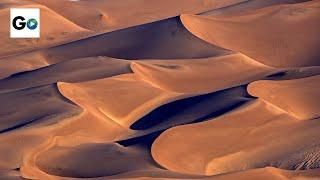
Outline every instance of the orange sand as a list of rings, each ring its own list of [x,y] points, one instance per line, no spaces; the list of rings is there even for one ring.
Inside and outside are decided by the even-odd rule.
[[[320,0],[184,0],[120,0],[1,0],[0,8],[0,180],[32,179],[51,180],[69,180],[84,179],[101,180],[122,179],[135,180],[164,179],[257,180],[320,179],[320,58],[318,50],[320,45]],[[41,9],[41,39],[9,39],[9,10],[13,7],[35,7]]]

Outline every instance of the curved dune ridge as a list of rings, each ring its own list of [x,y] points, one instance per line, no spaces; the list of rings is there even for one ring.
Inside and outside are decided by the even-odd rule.
[[[303,2],[307,2],[309,0],[276,0],[278,1],[270,0],[258,1],[252,0],[254,1],[251,0],[247,1],[246,1],[233,4],[232,5],[216,9],[202,13],[200,14],[203,15],[211,15],[209,16],[218,15],[224,15],[229,14],[227,15],[234,14],[240,14],[246,11],[258,9],[266,7],[271,6],[282,4],[291,4]]]
[[[156,60],[135,62],[131,64],[132,71],[146,81],[166,90],[177,92],[192,93],[211,92],[225,89],[245,84],[254,80],[262,78],[275,73],[279,70],[261,64],[242,54],[232,54],[230,55],[222,56],[204,59],[195,60],[191,62],[187,60],[179,60],[157,61]],[[190,82],[194,82],[192,86],[190,86]]]
[[[258,10],[249,11],[241,15],[233,15],[216,17],[212,16],[182,15],[181,19],[186,28],[198,37],[213,44],[229,49],[240,52],[260,62],[271,66],[286,67],[313,66],[319,65],[319,53],[316,51],[320,41],[319,36],[319,27],[320,17],[318,8],[320,3],[319,1],[313,1],[304,3],[285,5],[274,6]]]
[[[299,119],[314,119],[320,117],[320,105],[318,100],[320,97],[318,91],[320,87],[320,76],[311,76],[313,77],[283,81],[257,81],[250,84],[248,88],[248,92],[252,95],[260,98],[271,103],[289,113]]]
[[[180,7],[176,4],[170,9],[167,8],[170,1],[160,3],[154,1],[146,3],[145,1],[138,0],[133,3],[129,2],[107,1],[89,1],[51,0],[37,0],[33,1],[29,0],[24,0],[22,1],[5,1],[0,3],[0,19],[5,23],[0,30],[0,37],[4,43],[1,45],[7,48],[2,48],[0,52],[1,56],[17,53],[22,50],[27,50],[34,49],[33,47],[51,46],[55,44],[62,44],[73,39],[79,39],[97,34],[96,32],[108,32],[119,29],[143,24],[176,16],[183,13],[197,13],[216,8],[227,6],[231,4],[244,1],[245,0],[229,0],[224,2],[204,1],[197,2],[190,0],[182,5],[185,7]],[[14,43],[8,37],[8,30],[5,28],[8,27],[8,23],[7,19],[9,15],[9,10],[11,7],[18,8],[26,8],[31,7],[36,8],[40,8],[41,12],[41,19],[46,19],[41,24],[42,28],[41,33],[41,37],[38,41],[18,40]],[[146,9],[151,9],[150,13],[140,9]],[[132,9],[131,13],[128,13],[127,8],[131,8]],[[80,13],[73,13],[75,12],[82,12]]]
[[[80,82],[92,80],[109,77],[125,73],[129,73],[133,71],[130,68],[130,62],[128,61],[106,57],[100,57],[91,57],[85,58],[75,59],[68,61],[55,64],[46,68],[42,68],[27,72],[23,73],[19,73],[7,78],[0,80],[0,92],[6,92],[46,85],[58,82]]]
[[[223,116],[203,123],[181,126],[170,129],[166,131],[157,138],[152,147],[152,155],[156,161],[167,169],[179,172],[212,175],[238,171],[267,166],[272,166],[281,168],[294,170],[301,169],[308,169],[314,167],[319,167],[318,161],[313,161],[313,158],[318,159],[319,142],[315,137],[319,136],[319,125],[318,120],[301,122],[276,107],[261,100],[257,100],[242,108]],[[301,155],[302,152],[310,154],[305,157]],[[254,113],[254,120],[252,117]],[[285,135],[290,134],[290,136]]]
[[[21,179],[62,180],[91,179],[96,180],[124,179],[133,180],[165,179],[256,180],[320,179],[320,103],[320,72],[318,46],[320,0],[225,0],[221,1],[211,0],[162,1],[150,0],[21,0],[5,0],[0,2],[0,20],[6,22],[0,28],[0,106],[0,179],[16,180]],[[9,39],[6,25],[11,7],[37,7],[41,9],[41,39]]]
[[[228,0],[219,2],[212,0],[201,0],[197,1],[189,0],[185,0],[184,3],[177,2],[173,2],[169,0],[164,0],[160,2],[155,0],[146,1],[142,0],[130,1],[131,0],[118,1],[116,0],[100,1],[95,0],[91,1],[78,0],[80,1],[60,0],[35,0],[37,3],[45,5],[73,22],[84,28],[96,31],[107,31],[143,24],[170,17],[173,17],[185,13],[197,13],[216,8],[227,6],[236,3],[246,1],[244,0]],[[74,11],[82,12],[78,14],[74,13]],[[61,4],[63,4],[65,8],[61,8]],[[130,11],[126,10],[130,7]]]
[[[0,9],[0,20],[3,24],[0,28],[1,48],[0,52],[0,56],[4,56],[23,52],[29,50],[33,50],[41,47],[52,46],[56,44],[63,43],[70,41],[76,38],[84,37],[90,33],[90,31],[81,27],[77,26],[77,25],[46,7],[33,3],[28,4],[13,4],[8,6],[3,9]],[[10,17],[10,8],[39,8],[41,12],[40,17],[45,21],[41,21],[41,26],[40,39],[14,39],[10,38],[8,29],[9,25],[8,17]]]
[[[130,147],[126,148],[116,144],[107,144],[97,143],[95,144],[85,144],[72,147],[57,146],[43,153],[38,157],[36,161],[36,165],[40,167],[40,169],[51,174],[55,175],[59,175],[73,177],[95,177],[113,175],[123,172],[132,171],[142,169],[147,170],[156,168],[152,166],[152,160],[150,156],[142,150],[138,148]],[[67,163],[64,159],[68,159]]]
[[[127,74],[109,78],[76,84],[59,83],[58,86],[61,92],[67,97],[83,108],[86,109],[91,109],[105,116],[110,118],[119,124],[124,127],[128,127],[135,121],[150,111],[150,110],[167,102],[173,101],[177,99],[185,97],[186,95],[178,93],[164,91],[164,90],[156,88],[149,84],[139,80],[132,74]]]
[[[68,60],[96,56],[106,56],[121,59],[127,59],[131,60],[138,59],[177,59],[184,58],[186,59],[211,57],[219,55],[229,54],[231,51],[209,44],[197,38],[185,29],[178,17],[168,19],[164,20],[129,28],[117,31],[106,33],[92,37],[53,47],[41,49],[24,54],[20,54],[8,57],[0,58],[0,78],[5,78],[11,75],[40,68]],[[177,49],[174,47],[180,47]]]

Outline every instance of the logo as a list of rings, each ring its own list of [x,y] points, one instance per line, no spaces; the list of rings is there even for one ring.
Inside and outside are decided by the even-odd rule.
[[[37,20],[33,19],[29,19],[27,22],[27,27],[31,30],[33,30],[37,28],[38,24]]]
[[[13,38],[39,38],[40,36],[40,9],[36,8],[11,8],[10,11],[10,37]]]

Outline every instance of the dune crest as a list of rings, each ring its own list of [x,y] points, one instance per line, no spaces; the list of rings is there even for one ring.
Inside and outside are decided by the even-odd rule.
[[[168,0],[162,0],[161,2],[154,0],[145,1],[141,0],[132,1],[128,0],[118,1],[119,0],[97,1],[85,1],[81,0],[77,1],[61,0],[34,0],[38,3],[46,6],[53,10],[80,26],[94,31],[107,32],[119,29],[148,23],[176,16],[185,13],[198,13],[210,10],[212,9],[224,7],[232,4],[245,1],[246,0],[229,0],[225,1],[205,0],[200,0],[196,1],[190,0],[185,0],[184,3],[176,2]],[[78,11],[83,13],[75,14],[73,11]],[[66,8],[61,8],[62,2]],[[126,10],[130,8],[130,11]]]
[[[267,101],[289,113],[299,119],[314,119],[320,117],[320,105],[318,100],[320,99],[319,89],[320,87],[320,75],[299,79],[288,80],[282,81],[258,81],[251,83],[248,87],[248,92],[252,95],[258,97]]]
[[[132,60],[155,59],[188,59],[214,57],[214,56],[230,54],[231,51],[212,45],[201,40],[193,35],[187,30],[186,30],[177,16],[173,18],[167,19],[134,27],[132,27],[117,31],[105,33],[91,37],[87,37],[73,42],[41,49],[23,54],[19,54],[7,57],[0,58],[0,79],[5,78],[11,75],[22,72],[38,69],[50,65],[74,59],[101,56],[105,56],[120,59]],[[143,44],[144,48],[140,48]],[[153,34],[159,34],[156,36]],[[180,47],[177,49],[174,47]]]
[[[256,100],[247,105],[227,114],[212,120],[200,123],[175,127],[168,130],[161,134],[155,141],[152,146],[152,155],[157,162],[170,170],[185,173],[201,174],[212,175],[269,166],[279,167],[285,169],[306,169],[307,167],[303,166],[306,162],[313,161],[312,167],[317,167],[319,163],[307,158],[308,154],[301,155],[299,151],[314,148],[315,151],[319,146],[320,142],[313,137],[319,136],[319,120],[311,121],[299,121],[295,118],[276,106],[260,100]],[[310,156],[317,157],[319,156],[310,152]],[[254,113],[255,118],[251,118]],[[289,153],[292,157],[287,157]],[[277,151],[270,150],[275,148]],[[285,135],[290,134],[290,136]]]
[[[104,79],[80,83],[58,83],[58,86],[63,95],[85,109],[92,111],[96,114],[100,114],[109,118],[124,127],[129,127],[132,123],[146,114],[155,108],[171,101],[181,98],[186,97],[186,95],[162,90],[154,87],[151,85],[140,80],[134,74],[125,74],[122,75]]]
[[[260,79],[275,73],[280,70],[266,66],[248,57],[241,54],[233,54],[203,59],[196,59],[192,61],[184,60],[172,60],[164,61],[158,60],[146,61],[134,61],[131,65],[133,72],[146,81],[156,85],[159,87],[170,91],[184,93],[208,93],[242,85],[255,80]],[[224,77],[225,81],[221,81]],[[189,86],[191,82],[193,85]]]
[[[317,50],[320,40],[318,36],[319,32],[318,28],[320,20],[320,16],[318,12],[319,1],[312,1],[312,2],[284,5],[273,6],[254,11],[250,11],[241,15],[212,17],[193,15],[181,15],[181,19],[186,28],[196,36],[206,41],[216,45],[242,53],[266,65],[278,67],[292,67],[315,66],[319,65],[319,57]]]
[[[64,18],[50,9],[44,6],[33,3],[34,4],[17,5],[13,5],[8,7],[4,9],[0,9],[0,19],[3,24],[0,28],[0,36],[1,42],[0,57],[16,54],[40,48],[52,46],[69,42],[76,38],[84,37],[92,33],[88,30],[78,26],[72,22]],[[10,27],[7,19],[10,15],[10,7],[19,8],[39,8],[41,12],[40,18],[45,20],[41,22],[41,34],[39,39],[11,39],[7,27]]]
[[[320,0],[120,0],[0,0],[0,63],[0,180],[38,179],[43,180],[117,180],[182,180],[186,179],[203,180],[311,180],[320,179],[320,63],[319,59],[320,35]],[[41,38],[10,39],[10,8],[37,8],[41,10]],[[29,20],[27,31],[37,28],[34,20]]]
[[[130,65],[130,61],[128,61],[106,57],[92,57],[69,60],[69,61],[59,63],[50,66],[46,68],[42,68],[31,71],[16,74],[4,79],[0,80],[0,92],[8,92],[13,91],[46,85],[55,83],[60,82],[67,82],[72,83],[81,82],[114,76],[121,74],[128,73],[132,72]],[[40,58],[42,57],[34,57],[34,59]],[[10,61],[14,61],[14,59],[10,59]],[[33,58],[31,55],[29,58]]]

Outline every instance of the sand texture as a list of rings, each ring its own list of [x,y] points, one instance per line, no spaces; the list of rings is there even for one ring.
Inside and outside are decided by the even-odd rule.
[[[0,4],[0,112],[0,180],[82,180],[181,180],[185,179],[204,180],[315,180],[320,178],[320,0],[139,0],[2,0]],[[37,39],[10,39],[9,20],[10,8],[32,8],[41,9],[41,37]]]

